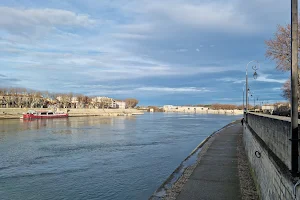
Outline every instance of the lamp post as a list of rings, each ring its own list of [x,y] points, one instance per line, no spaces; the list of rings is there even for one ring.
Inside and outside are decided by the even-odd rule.
[[[245,88],[246,83],[244,83],[243,88],[243,114],[245,110],[244,98]]]
[[[255,99],[253,91],[249,90],[250,96],[252,99],[253,97],[253,102],[255,105]],[[250,102],[250,100],[248,101]],[[249,104],[250,107],[250,103]]]
[[[251,98],[254,98],[254,96],[252,92],[252,91],[249,90],[250,95],[250,99]],[[249,102],[247,103],[249,103],[249,107],[251,106],[250,101],[250,100],[249,98]],[[252,110],[250,108],[248,109]]]
[[[259,98],[257,96],[256,101],[257,104],[258,102],[258,111],[260,109],[259,106]]]
[[[256,72],[259,68],[259,62],[257,60],[253,60],[251,61],[247,64],[246,71],[246,123],[248,120],[247,114],[248,112],[248,90],[249,92],[248,87],[248,67],[250,63],[255,63],[252,65],[252,69],[255,71],[253,75],[253,77],[255,80],[258,76],[257,72]]]
[[[292,136],[290,140],[291,140],[291,172],[293,176],[297,176],[298,174],[298,144],[299,140],[298,131],[298,0],[291,0],[291,136]]]

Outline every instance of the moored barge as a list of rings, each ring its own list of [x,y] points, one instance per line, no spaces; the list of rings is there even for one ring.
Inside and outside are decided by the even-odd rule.
[[[26,119],[41,119],[58,118],[67,118],[68,116],[68,114],[63,112],[55,112],[48,110],[50,111],[37,111],[31,110],[26,113],[25,112],[21,118]]]

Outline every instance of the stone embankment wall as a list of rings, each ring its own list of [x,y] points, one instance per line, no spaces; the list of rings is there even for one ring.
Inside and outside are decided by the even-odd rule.
[[[175,109],[165,110],[165,112],[173,112],[188,113],[192,113],[209,114],[223,114],[238,115],[242,115],[243,113],[243,111],[241,110],[207,110],[195,109],[195,110],[191,108],[190,110],[181,108],[179,109]]]
[[[68,112],[70,117],[81,116],[115,116],[126,115],[139,114],[143,114],[143,111],[142,111],[135,109],[68,109],[70,111]],[[30,108],[0,108],[0,119],[4,119],[19,118],[23,113],[27,112]],[[36,109],[31,109],[32,110],[52,110],[48,108],[34,108]],[[67,112],[67,109],[60,109],[59,111],[62,111]]]
[[[290,123],[289,118],[285,117],[274,116],[261,114],[249,113],[248,116],[248,123],[244,124],[243,142],[244,142],[246,152],[261,196],[261,199],[294,199],[293,189],[297,179],[292,177],[289,171],[291,163],[291,143],[289,139],[291,138],[290,129]],[[297,199],[300,199],[300,185],[296,189],[296,193]]]

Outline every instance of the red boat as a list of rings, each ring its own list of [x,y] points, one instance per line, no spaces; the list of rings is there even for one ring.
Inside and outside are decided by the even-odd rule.
[[[68,116],[69,115],[63,112],[44,111],[28,111],[26,114],[25,112],[21,118],[26,119],[41,119],[58,118],[67,118]]]

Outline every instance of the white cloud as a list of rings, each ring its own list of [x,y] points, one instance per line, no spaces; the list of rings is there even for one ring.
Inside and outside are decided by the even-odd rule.
[[[282,89],[283,88],[277,87],[271,89],[274,91],[278,91]]]
[[[252,24],[245,14],[241,13],[237,8],[237,4],[230,2],[199,2],[195,3],[183,1],[170,1],[150,1],[146,3],[145,0],[136,12],[149,14],[164,20],[168,20],[173,22],[173,23],[190,26],[198,28],[206,28],[229,32],[252,32],[258,29]]]
[[[271,76],[267,74],[259,74],[258,78],[255,80],[249,78],[248,80],[251,81],[267,82],[272,83],[282,83],[286,82],[286,79],[278,79],[268,78]],[[223,78],[217,79],[221,81],[228,82],[237,83],[237,84],[245,82],[245,78],[234,78],[227,77]]]
[[[268,0],[253,0],[245,2],[240,0],[214,1],[205,1],[167,0],[162,1],[158,0],[154,0],[150,1],[146,0],[134,0],[129,2],[113,5],[116,7],[127,13],[137,13],[137,16],[147,20],[154,24],[158,25],[162,28],[167,27],[174,27],[170,25],[173,24],[179,25],[182,28],[191,27],[209,31],[228,32],[236,34],[242,33],[245,34],[261,33],[264,31],[270,31],[270,26],[266,26],[266,24],[276,27],[277,24],[287,23],[288,18],[285,14],[290,8],[288,4],[283,0],[277,0],[275,4]],[[266,6],[273,12],[266,12]],[[279,15],[274,15],[275,13]]]
[[[136,90],[145,91],[159,92],[174,93],[181,93],[198,92],[207,92],[211,91],[205,88],[189,87],[180,87],[176,88],[168,87],[141,87],[136,89]]]
[[[115,34],[111,34],[115,37],[121,39],[148,39],[152,37],[149,36],[140,34],[124,33],[113,33]]]
[[[256,79],[257,81],[266,82],[281,83],[285,83],[286,81],[286,79],[278,79],[268,78],[271,76],[267,75],[259,75],[257,79]]]
[[[73,88],[90,93],[96,92],[108,94],[123,94],[131,92],[141,93],[142,90],[147,93],[164,92],[170,93],[195,92],[203,92],[206,88],[186,87],[147,87],[144,83],[144,78],[151,79],[151,83],[159,85],[163,78],[179,78],[185,81],[200,84],[204,81],[211,88],[218,83],[204,76],[202,80],[195,80],[195,75],[212,73],[227,72],[231,70],[244,71],[239,64],[244,57],[227,56],[226,52],[221,54],[227,57],[223,59],[217,52],[226,51],[233,52],[231,48],[224,50],[228,43],[236,44],[236,40],[224,41],[221,34],[227,38],[226,33],[239,34],[242,38],[249,33],[257,32],[261,33],[265,30],[260,28],[262,24],[267,27],[274,26],[264,22],[262,8],[250,12],[246,10],[240,11],[241,5],[248,9],[247,5],[252,4],[252,8],[262,5],[269,5],[269,0],[254,0],[247,3],[235,0],[223,1],[205,1],[167,0],[163,1],[155,0],[131,0],[103,1],[91,0],[87,3],[83,1],[73,5],[65,0],[61,0],[61,5],[55,5],[32,2],[33,8],[29,8],[27,3],[18,2],[18,8],[0,7],[1,16],[0,23],[0,51],[2,55],[0,59],[0,64],[6,66],[3,72],[13,74],[20,79],[31,77],[30,85],[22,84],[26,87],[35,87],[37,82],[44,82],[44,88],[50,87],[67,90]],[[121,83],[133,83],[137,84],[142,83],[145,87],[137,86],[131,87],[130,90],[123,88],[106,87],[103,85],[113,83],[117,85]],[[281,83],[285,81],[260,74],[257,81]],[[244,76],[237,78],[224,78],[218,80],[240,84],[244,83]],[[49,80],[44,81],[39,78],[50,75],[56,78],[56,84],[60,86],[53,86],[53,82]],[[65,84],[66,80],[76,84],[80,81],[79,87]],[[212,44],[217,45],[218,51],[210,48]],[[53,9],[43,8],[45,5],[61,9]],[[206,65],[200,63],[216,63],[216,65]],[[188,50],[195,53],[182,53]],[[30,37],[39,39],[30,41]],[[209,51],[202,51],[205,46]],[[254,52],[258,51],[252,49],[248,53]],[[252,17],[258,15],[259,20]],[[196,57],[192,57],[197,52],[199,52]],[[224,62],[226,66],[219,66]],[[85,4],[82,8],[79,4]],[[214,37],[218,37],[216,43]],[[282,4],[287,4],[281,0]],[[279,18],[283,16],[274,16]]]
[[[140,24],[129,24],[119,25],[118,28],[122,31],[129,33],[143,33],[151,31],[153,31],[154,27],[154,25],[152,24],[146,23],[142,23]]]
[[[238,84],[245,82],[245,79],[241,79],[233,78],[225,77],[227,78],[222,78],[218,79],[219,81],[230,82]]]
[[[30,32],[36,34],[36,32],[43,33],[49,32],[56,27],[90,27],[95,25],[96,21],[92,19],[87,15],[79,14],[66,10],[52,9],[44,8],[46,9],[26,9],[6,7],[0,7],[1,18],[0,19],[0,30],[3,30],[13,34],[30,36]]]
[[[81,71],[75,72],[79,74],[77,75],[89,77],[89,79],[104,80],[110,81],[113,80],[123,80],[127,79],[127,80],[146,77],[167,77],[174,76],[187,77],[191,75],[211,73],[217,73],[229,70],[233,68],[227,67],[208,67],[204,66],[198,67],[176,66],[172,66],[162,63],[154,65],[149,65],[146,58],[143,62],[133,64],[129,64],[122,62],[116,62],[116,60],[112,60],[107,63],[99,64],[98,68],[79,70]]]
[[[92,91],[97,91],[96,93],[108,95],[125,94],[129,94],[138,93],[143,91],[149,93],[201,93],[210,92],[210,90],[206,88],[200,87],[159,87],[143,86],[143,87],[136,85],[98,85],[100,84],[94,85],[80,85],[72,83],[65,83],[63,87],[75,89],[81,89],[89,91],[94,90]],[[93,94],[90,95],[95,95],[95,93]]]
[[[187,49],[177,49],[176,52],[182,52],[180,53],[186,52],[189,50]]]

